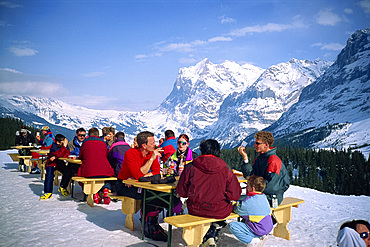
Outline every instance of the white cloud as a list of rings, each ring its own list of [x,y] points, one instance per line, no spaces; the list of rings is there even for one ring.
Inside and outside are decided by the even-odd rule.
[[[155,57],[159,57],[162,56],[162,53],[154,53],[150,54],[141,54],[135,55],[135,59],[139,60],[147,58]]]
[[[0,71],[4,71],[13,73],[17,74],[21,74],[23,73],[14,69],[6,68],[0,68]]]
[[[338,15],[334,13],[330,10],[321,10],[316,16],[316,21],[319,25],[330,26],[334,26],[338,24],[341,20],[341,19]]]
[[[360,7],[364,9],[365,13],[370,13],[370,0],[364,0],[359,2]]]
[[[88,73],[82,73],[81,76],[84,77],[96,77],[101,76],[105,74],[104,72],[92,72]]]
[[[244,36],[247,34],[257,33],[272,32],[279,32],[290,29],[305,28],[308,26],[304,24],[302,17],[299,15],[293,16],[293,20],[291,24],[287,24],[269,23],[262,25],[249,26],[242,28],[234,30],[233,31],[229,33],[229,35],[234,36],[240,36],[238,37]]]
[[[24,47],[11,47],[9,48],[10,52],[11,52],[16,56],[32,56],[37,54],[38,52],[39,51],[30,48]]]
[[[20,95],[37,96],[44,96],[49,95],[49,96],[68,93],[66,92],[69,90],[67,90],[61,85],[57,83],[48,82],[26,81],[16,81],[12,82],[0,82],[0,94]]]
[[[4,2],[0,2],[0,7],[13,8],[23,7],[21,6],[23,5],[16,4],[12,2],[6,1],[2,1]]]
[[[197,62],[197,60],[193,58],[189,57],[190,58],[184,57],[182,57],[178,59],[179,63],[184,64],[193,64]]]
[[[219,18],[222,24],[227,23],[234,23],[237,21],[235,19],[224,16],[220,16]]]
[[[326,44],[320,43],[316,43],[310,46],[313,47],[320,47],[321,51],[322,50],[339,51],[343,49],[344,47],[345,46],[339,43],[332,43]]]
[[[226,41],[232,41],[232,38],[230,37],[219,36],[211,38],[207,41],[211,43],[213,42]]]
[[[353,14],[353,10],[349,8],[346,8],[345,10],[344,8],[344,12],[347,14]]]

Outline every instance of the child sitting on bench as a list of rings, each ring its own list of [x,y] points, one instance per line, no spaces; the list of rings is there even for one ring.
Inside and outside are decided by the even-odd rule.
[[[234,234],[240,241],[246,244],[257,244],[264,240],[263,236],[269,234],[273,228],[270,206],[266,196],[262,193],[266,185],[265,181],[263,177],[258,177],[254,175],[247,177],[247,196],[241,197],[239,201],[238,200],[234,206],[234,212],[238,214],[243,218],[244,218],[245,222],[233,222],[229,223],[229,228],[230,232]]]

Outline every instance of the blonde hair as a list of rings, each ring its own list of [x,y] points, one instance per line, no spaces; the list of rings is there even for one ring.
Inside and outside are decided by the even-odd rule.
[[[272,146],[274,142],[273,134],[271,132],[265,131],[258,131],[254,136],[254,137],[257,141],[259,139],[263,141],[261,142],[268,143],[270,148],[271,146],[272,148]]]

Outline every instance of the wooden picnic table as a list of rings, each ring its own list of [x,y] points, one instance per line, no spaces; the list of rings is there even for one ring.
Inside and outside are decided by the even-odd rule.
[[[153,184],[150,182],[139,182],[138,180],[129,179],[121,181],[126,184],[135,186],[143,189],[143,215],[145,215],[145,205],[154,199],[159,198],[167,203],[169,207],[168,212],[169,216],[173,216],[174,200],[174,193],[177,185],[177,181],[173,183],[165,184]],[[172,225],[169,224],[168,229],[168,233],[167,246],[171,246],[172,232]],[[144,230],[145,222],[146,221],[142,220],[142,239],[144,240],[145,235],[144,234]],[[165,199],[168,195],[170,196],[168,201]],[[163,192],[158,194],[152,191]]]

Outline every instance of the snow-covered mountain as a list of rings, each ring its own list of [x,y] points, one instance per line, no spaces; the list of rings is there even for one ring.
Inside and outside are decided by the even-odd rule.
[[[300,96],[299,101],[283,114],[281,118],[270,126],[267,130],[272,131],[278,137],[288,137],[287,141],[296,142],[301,141],[303,135],[312,137],[308,139],[312,147],[329,148],[346,148],[350,147],[354,148],[359,147],[369,150],[370,136],[370,28],[355,32],[348,40],[345,48],[341,51],[333,65],[326,71],[324,75],[303,90]]]
[[[140,131],[149,130],[155,133],[158,138],[163,136],[165,129],[173,129],[176,134],[187,133],[192,139],[191,145],[196,147],[201,139],[214,138],[220,141],[223,147],[234,147],[249,135],[257,130],[263,129],[271,125],[270,129],[279,138],[310,128],[318,128],[339,123],[340,124],[332,128],[345,133],[339,136],[332,131],[324,136],[332,139],[332,146],[342,142],[361,144],[358,140],[358,133],[365,131],[369,120],[369,29],[356,32],[352,36],[334,64],[318,59],[314,61],[292,59],[287,62],[274,65],[265,70],[252,65],[241,65],[228,61],[221,64],[213,64],[206,58],[194,66],[180,69],[172,91],[157,109],[153,111],[131,112],[94,110],[69,104],[53,99],[1,95],[0,100],[0,112],[4,115],[10,115],[24,119],[29,123],[40,125],[47,123],[55,127],[74,130],[80,127],[86,128],[112,126],[117,130],[126,132],[128,142]],[[314,141],[328,143],[328,139],[319,138]],[[344,136],[347,141],[340,141]]]
[[[318,59],[314,61],[291,59],[290,61],[272,66],[263,72],[261,76],[250,86],[243,93],[235,92],[229,95],[223,102],[220,108],[218,121],[212,126],[209,133],[211,137],[220,140],[227,147],[234,147],[250,134],[267,127],[279,119],[281,115],[289,109],[293,104],[297,102],[303,88],[315,81],[332,63]]]

